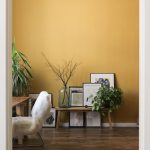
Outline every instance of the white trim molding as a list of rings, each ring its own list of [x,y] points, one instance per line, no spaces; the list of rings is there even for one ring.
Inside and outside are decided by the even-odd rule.
[[[136,123],[112,123],[112,127],[138,127],[138,124]],[[110,126],[109,123],[102,123],[102,127],[109,127]]]
[[[139,22],[140,28],[140,34],[139,38],[140,44],[140,55],[139,53],[140,59],[140,83],[139,89],[140,93],[140,104],[139,102],[140,109],[139,107],[140,112],[139,125],[140,123],[139,142],[139,149],[142,150],[150,150],[150,141],[149,143],[150,135],[150,129],[149,131],[150,125],[150,85],[149,87],[150,83],[150,0],[140,0],[139,6],[140,10],[139,12],[140,16]]]
[[[66,128],[70,127],[69,126],[69,122],[64,122],[66,123],[63,123],[59,126]]]
[[[112,127],[139,127],[137,123],[112,123]],[[69,122],[65,122],[67,123],[62,123],[61,126],[64,127],[68,128],[69,126]],[[102,127],[110,127],[109,123],[102,123]]]
[[[10,70],[11,64],[11,25],[12,27],[11,20],[11,16],[12,12],[11,11],[12,9],[11,0],[0,0],[0,53],[1,51],[0,56],[0,149],[3,150],[11,150],[12,148],[12,130],[11,132],[12,124],[11,118],[12,114],[12,108],[11,101],[12,97],[11,95],[12,91],[11,84],[11,68]]]
[[[144,117],[145,97],[144,90],[145,92],[145,59],[144,61],[145,57],[145,0],[139,0],[139,63],[140,61],[139,66],[139,126],[140,124],[139,131],[139,150],[145,150],[145,140],[144,142],[145,137],[144,134],[145,136],[144,129]]]

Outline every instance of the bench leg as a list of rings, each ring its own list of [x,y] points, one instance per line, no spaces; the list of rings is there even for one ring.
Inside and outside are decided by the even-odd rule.
[[[111,114],[112,113],[108,112],[108,119],[110,127],[111,130],[112,128],[112,123],[111,118]]]
[[[60,115],[61,115],[60,111],[57,111],[57,117],[56,128],[59,128],[60,122]]]

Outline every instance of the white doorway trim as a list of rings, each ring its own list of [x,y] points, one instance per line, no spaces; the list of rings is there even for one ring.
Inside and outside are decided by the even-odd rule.
[[[140,36],[139,40],[140,46],[140,54],[139,52],[140,59],[140,84],[139,88],[140,94],[140,101],[139,105],[140,113],[140,123],[139,142],[140,150],[150,150],[150,141],[149,143],[150,135],[150,0],[140,0],[139,7],[140,5]]]
[[[12,9],[11,0],[0,0],[0,149],[3,150],[11,150],[12,148],[12,142],[11,119],[12,109],[11,100],[11,95],[12,91],[11,84],[11,25],[12,27],[11,20],[11,11]]]

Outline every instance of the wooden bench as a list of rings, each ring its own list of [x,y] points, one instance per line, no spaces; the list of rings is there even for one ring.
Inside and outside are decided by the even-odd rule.
[[[90,107],[76,107],[62,108],[56,107],[56,128],[59,128],[61,121],[61,117],[60,119],[61,115],[61,112],[87,112],[92,111],[92,108]],[[108,113],[108,117],[107,115],[110,127],[111,128],[112,128],[111,117],[111,115],[109,111]],[[103,110],[106,111],[108,110]]]

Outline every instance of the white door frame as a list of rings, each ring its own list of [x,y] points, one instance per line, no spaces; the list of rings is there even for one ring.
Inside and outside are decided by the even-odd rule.
[[[12,145],[11,124],[11,90],[11,35],[11,25],[12,27],[11,20],[11,16],[12,4],[11,0],[0,0],[0,55],[0,145],[1,143],[0,148],[2,150],[11,150]],[[150,150],[150,141],[149,143],[150,135],[150,116],[149,118],[150,110],[150,86],[149,88],[150,82],[150,65],[149,67],[150,61],[150,14],[150,0],[139,0],[140,12],[140,54],[139,52],[140,60],[140,77],[139,82],[140,82],[139,86],[140,94],[140,101],[139,105],[140,111],[140,140],[139,144],[140,150]]]
[[[11,85],[11,41],[11,25],[12,27],[11,20],[11,16],[12,12],[11,11],[12,9],[11,0],[0,0],[0,149],[3,150],[11,150],[12,148],[12,137],[11,132],[12,134],[11,127],[12,129],[11,124],[12,124],[11,119],[12,112],[11,97],[12,90]]]
[[[140,46],[140,54],[139,52],[140,60],[140,82],[139,86],[140,96],[139,106],[140,122],[139,142],[140,150],[150,150],[150,141],[149,143],[150,135],[150,112],[150,0],[140,0],[139,4],[140,10],[140,18],[139,22],[140,28],[140,36],[139,40]]]

